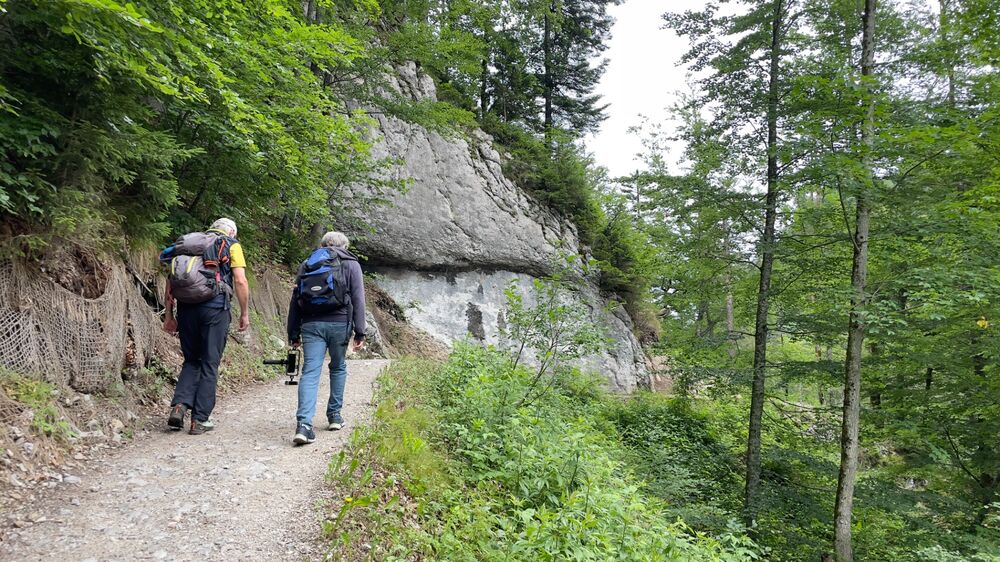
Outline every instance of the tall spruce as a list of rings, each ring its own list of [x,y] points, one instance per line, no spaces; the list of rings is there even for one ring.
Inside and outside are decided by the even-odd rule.
[[[559,128],[578,134],[594,131],[604,118],[607,105],[601,103],[601,98],[594,91],[606,67],[606,60],[596,60],[606,49],[614,19],[606,12],[609,6],[620,4],[622,0],[544,0],[547,5],[542,15],[541,53],[539,75],[542,86],[542,127],[544,132]]]

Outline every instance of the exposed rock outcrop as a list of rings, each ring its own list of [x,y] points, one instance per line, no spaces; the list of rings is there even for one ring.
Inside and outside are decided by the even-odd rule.
[[[375,156],[402,160],[389,174],[408,180],[408,191],[390,196],[391,206],[361,217],[375,232],[355,232],[359,247],[384,276],[378,283],[405,310],[408,320],[446,344],[467,336],[493,343],[497,342],[499,317],[504,301],[503,288],[516,277],[527,294],[532,292],[531,279],[552,272],[564,255],[576,254],[580,248],[575,227],[538,204],[503,175],[501,155],[493,148],[490,136],[478,130],[468,138],[450,138],[391,116],[380,115],[377,122],[382,138],[374,150]],[[610,388],[627,393],[647,383],[646,357],[631,330],[631,322],[624,310],[609,314],[597,290],[581,277],[575,297],[590,306],[592,319],[604,325],[615,342],[607,354],[586,359],[587,366],[606,374]],[[399,69],[394,88],[415,100],[435,98],[433,82],[411,65]]]
[[[546,274],[560,253],[575,253],[578,248],[575,228],[528,198],[525,193],[503,175],[500,155],[493,147],[489,136],[477,130],[471,139],[451,138],[390,116],[378,115],[378,126],[382,139],[373,149],[374,157],[400,159],[403,163],[388,172],[396,178],[408,180],[408,192],[390,198],[395,206],[363,217],[375,230],[363,244],[365,250],[377,263],[419,269],[491,269]],[[433,82],[410,66],[400,69],[396,88],[416,100],[434,97]]]
[[[532,295],[534,277],[507,271],[424,272],[395,268],[379,269],[379,286],[396,300],[411,323],[441,341],[449,343],[466,338],[503,346],[507,343],[501,339],[501,328],[504,324],[505,290],[511,282],[515,282],[522,294]],[[573,296],[588,307],[590,320],[604,328],[604,332],[611,342],[606,353],[585,358],[577,363],[581,368],[606,375],[609,388],[619,392],[631,392],[647,384],[645,358],[638,342],[632,334],[630,322],[622,309],[616,314],[606,310],[604,304],[596,293],[584,284]]]

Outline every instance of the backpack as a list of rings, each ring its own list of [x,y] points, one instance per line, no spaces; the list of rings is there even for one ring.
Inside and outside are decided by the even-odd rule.
[[[193,232],[181,237],[161,253],[160,262],[169,262],[168,279],[170,283],[171,293],[178,302],[189,304],[197,304],[206,302],[221,294],[231,295],[233,291],[228,276],[229,248],[234,242],[232,238],[212,232]]]
[[[318,248],[301,265],[296,281],[298,292],[298,303],[303,312],[310,314],[330,313],[351,306],[350,297],[348,293],[346,263],[354,258],[340,256],[336,251],[326,248]]]

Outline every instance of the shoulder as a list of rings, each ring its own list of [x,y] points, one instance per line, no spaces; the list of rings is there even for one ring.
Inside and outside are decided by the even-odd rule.
[[[353,259],[351,260],[345,260],[347,267],[353,271],[357,271],[359,274],[362,270],[359,260]]]
[[[338,255],[346,262],[352,262],[358,265],[359,261],[358,257],[348,250],[343,249],[338,251]]]
[[[237,240],[230,238],[229,249],[231,267],[236,268],[246,268],[246,261],[242,245]]]

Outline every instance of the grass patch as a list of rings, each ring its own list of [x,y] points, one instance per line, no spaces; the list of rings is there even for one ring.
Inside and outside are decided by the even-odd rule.
[[[60,411],[57,402],[58,392],[53,385],[42,380],[12,372],[0,367],[0,389],[10,398],[28,407],[33,413],[31,428],[35,431],[46,435],[62,442],[66,442],[75,435],[69,422],[65,420]]]

